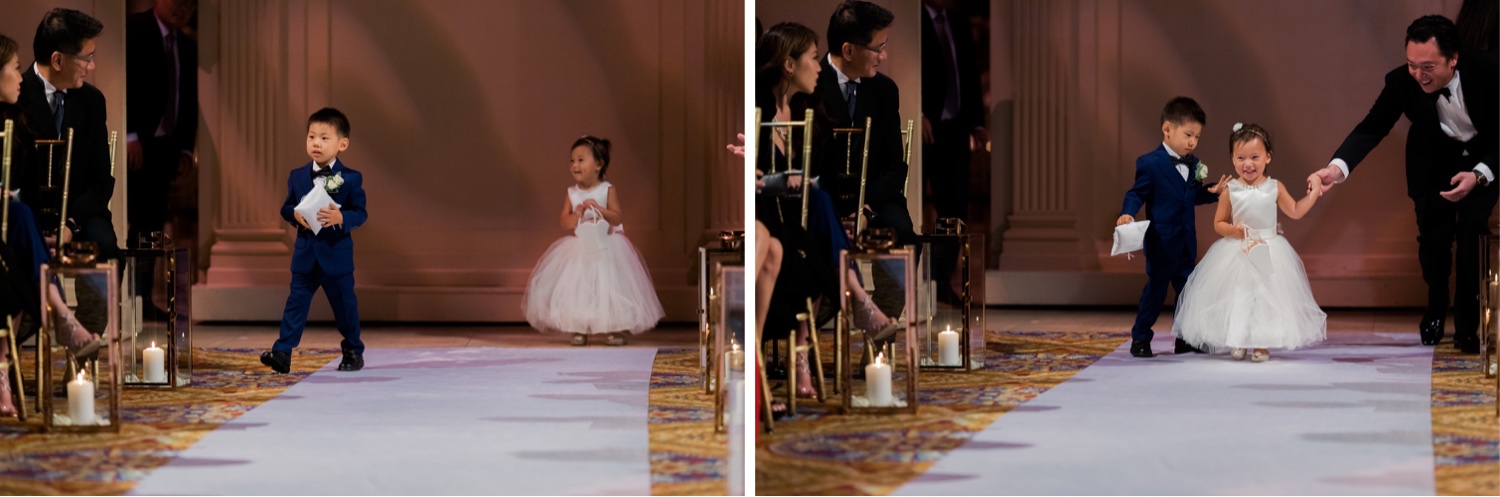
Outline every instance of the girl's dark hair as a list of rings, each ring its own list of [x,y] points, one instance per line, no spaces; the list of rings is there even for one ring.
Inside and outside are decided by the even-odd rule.
[[[19,57],[19,46],[16,41],[0,33],[0,64],[3,64],[9,61],[11,57]]]
[[[599,179],[604,180],[609,164],[610,160],[611,143],[609,140],[595,137],[589,135],[585,135],[574,142],[570,150],[580,147],[589,147],[594,159],[600,164]]]
[[[1248,142],[1254,139],[1260,139],[1269,155],[1274,155],[1274,152],[1271,138],[1268,132],[1262,127],[1253,123],[1249,123],[1241,126],[1239,130],[1233,131],[1230,137],[1230,151],[1232,155],[1235,146],[1241,143]]]

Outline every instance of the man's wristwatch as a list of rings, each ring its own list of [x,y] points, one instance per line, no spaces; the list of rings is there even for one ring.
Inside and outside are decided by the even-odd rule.
[[[1474,170],[1473,173],[1476,178],[1476,182],[1479,187],[1487,187],[1491,182],[1486,175],[1482,174],[1478,170]]]

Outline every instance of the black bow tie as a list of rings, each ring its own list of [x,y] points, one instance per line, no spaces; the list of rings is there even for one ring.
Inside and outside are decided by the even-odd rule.
[[[1436,100],[1439,96],[1444,97],[1448,97],[1451,101],[1451,93],[1448,87],[1443,87],[1434,93],[1433,99]]]
[[[311,171],[311,177],[316,178],[322,176],[332,176],[331,166],[320,169],[314,167]]]
[[[1196,157],[1190,155],[1186,156],[1177,157],[1172,159],[1175,164],[1180,164],[1191,167],[1196,165],[1197,161]]]

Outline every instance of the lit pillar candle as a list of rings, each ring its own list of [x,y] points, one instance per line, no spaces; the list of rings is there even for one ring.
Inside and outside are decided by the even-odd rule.
[[[962,362],[960,355],[959,333],[952,330],[950,325],[945,331],[939,333],[939,364],[943,366],[960,366]]]
[[[866,379],[866,396],[872,406],[880,407],[892,405],[891,379],[892,373],[891,365],[883,361],[883,354],[876,356],[875,361],[865,367]]]
[[[154,340],[151,346],[143,351],[143,360],[145,372],[145,381],[152,383],[160,383],[166,381],[164,355],[163,349],[157,347]]]
[[[80,371],[76,380],[67,383],[69,415],[75,425],[94,424],[94,384],[86,378],[86,372]]]

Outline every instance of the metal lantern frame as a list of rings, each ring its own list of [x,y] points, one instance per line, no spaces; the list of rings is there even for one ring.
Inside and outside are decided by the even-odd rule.
[[[158,237],[136,249],[122,250],[120,260],[126,261],[120,300],[121,320],[120,332],[122,341],[131,355],[125,367],[123,381],[125,388],[175,388],[189,386],[192,380],[192,357],[190,308],[192,264],[189,249],[172,247]],[[152,295],[136,296],[134,264],[151,264],[149,270],[154,272],[154,264],[160,260],[166,265],[165,282],[157,281],[157,285],[165,284],[167,302],[165,330],[158,330],[166,335],[158,337],[147,336],[144,329],[143,314],[146,306],[153,306]],[[164,379],[150,382],[146,377],[143,351],[154,341],[164,354]]]
[[[728,425],[726,413],[726,408],[734,403],[729,397],[732,389],[722,388],[736,373],[743,382],[745,349],[733,339],[736,322],[740,327],[745,324],[744,266],[719,263],[714,270],[718,274],[716,307],[712,312],[717,317],[713,351],[714,361],[713,382],[716,387],[714,394],[715,433],[723,432]]]
[[[936,234],[919,236],[919,241],[924,247],[924,254],[919,262],[922,284],[919,290],[918,317],[921,329],[919,357],[919,367],[925,371],[965,372],[984,368],[986,321],[984,302],[985,295],[983,258],[985,246],[983,234],[966,233],[964,222],[956,218],[938,219]],[[956,265],[960,286],[958,305],[952,311],[939,308],[937,282],[941,280],[935,277],[933,261],[940,245],[956,249]],[[938,333],[956,325],[953,331],[959,333],[959,364],[941,364]],[[941,314],[957,313],[956,319],[940,319]]]
[[[841,395],[841,408],[847,414],[916,414],[918,407],[918,353],[917,286],[918,282],[915,252],[909,247],[891,248],[887,247],[853,246],[840,252],[840,267],[851,267],[851,263],[873,263],[883,260],[898,260],[904,263],[906,285],[902,312],[892,319],[904,323],[904,332],[892,338],[904,338],[904,350],[896,351],[899,340],[893,340],[878,352],[872,349],[876,346],[867,334],[853,326],[852,293],[849,287],[849,278],[840,278],[841,309],[836,342],[837,367],[839,375],[837,388]],[[891,366],[892,401],[904,401],[905,405],[882,406],[856,405],[854,388],[854,370],[867,356],[872,358],[882,354]],[[897,374],[904,374],[902,393],[905,397],[897,398]],[[860,353],[856,355],[856,344],[860,344]]]
[[[120,400],[123,389],[122,344],[119,329],[119,319],[117,266],[114,261],[96,262],[91,257],[63,256],[61,265],[42,264],[39,285],[45,308],[41,314],[41,329],[37,336],[40,359],[38,363],[38,401],[41,406],[43,431],[55,433],[120,433],[122,424]],[[52,343],[61,325],[54,317],[54,311],[46,306],[46,296],[54,276],[62,282],[83,277],[105,281],[105,294],[101,302],[106,316],[106,326],[99,334],[108,343],[94,359],[86,362],[79,368],[80,361],[60,345]],[[62,422],[57,391],[67,391],[66,384],[75,377],[79,369],[87,370],[92,380],[94,401],[105,395],[106,424],[80,425]],[[54,378],[54,370],[62,360],[68,371],[67,378]],[[53,385],[59,379],[65,380],[60,384]]]

